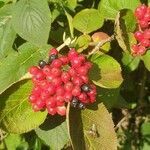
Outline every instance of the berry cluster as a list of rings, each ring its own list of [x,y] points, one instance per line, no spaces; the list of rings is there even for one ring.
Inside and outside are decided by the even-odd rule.
[[[135,15],[138,21],[139,26],[140,30],[140,31],[135,32],[134,35],[136,39],[138,42],[138,44],[133,45],[132,48],[132,55],[136,56],[139,55],[143,55],[147,50],[148,49],[150,48],[150,27],[149,29],[150,25],[150,7],[147,7],[147,6],[143,4],[144,5],[139,6],[135,11]]]
[[[62,56],[58,57],[58,51],[54,48],[50,50],[48,62],[44,61],[45,60],[40,60],[38,66],[32,66],[29,70],[29,71],[32,76],[32,81],[34,85],[34,87],[31,94],[29,98],[30,103],[31,102],[33,110],[36,111],[47,109],[48,113],[52,115],[58,114],[61,115],[65,115],[66,113],[66,103],[70,102],[72,107],[76,108],[83,109],[85,108],[86,104],[95,102],[96,96],[96,88],[93,84],[89,83],[88,73],[90,68],[92,66],[90,62],[88,62],[82,54],[78,54],[73,48],[69,51],[67,56]]]

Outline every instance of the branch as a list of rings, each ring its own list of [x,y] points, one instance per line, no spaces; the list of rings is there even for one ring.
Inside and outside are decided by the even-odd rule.
[[[90,55],[94,54],[97,50],[98,51],[100,47],[102,47],[105,43],[110,42],[113,40],[114,40],[114,35],[112,35],[112,36],[104,40],[102,40],[99,42],[97,44],[94,49],[90,52],[89,51],[89,55]],[[92,43],[89,45],[94,45]]]

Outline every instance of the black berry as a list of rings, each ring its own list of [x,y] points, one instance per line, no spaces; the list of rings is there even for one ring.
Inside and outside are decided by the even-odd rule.
[[[84,104],[83,103],[79,103],[78,108],[81,109],[85,109],[86,108]]]
[[[50,55],[49,58],[48,63],[50,63],[54,60],[58,58],[58,55],[54,54]]]
[[[40,60],[38,65],[39,65],[40,68],[42,68],[48,64],[43,60]]]
[[[75,97],[74,96],[71,102],[71,106],[75,108],[77,107],[79,101],[77,101],[79,100]]]
[[[88,84],[83,84],[81,87],[82,91],[87,92],[88,92],[92,89],[91,88]]]

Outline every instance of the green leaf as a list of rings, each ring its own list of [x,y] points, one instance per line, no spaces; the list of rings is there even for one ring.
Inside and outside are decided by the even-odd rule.
[[[13,5],[9,4],[10,5],[5,5],[4,7],[0,9],[0,58],[4,58],[10,51],[11,49],[12,51],[12,46],[16,36],[16,34],[12,27],[12,21],[11,23],[12,17],[12,13],[11,15],[12,11]]]
[[[75,46],[78,52],[82,52],[84,50],[88,47],[91,40],[91,37],[88,35],[87,34],[79,36],[77,40],[76,41]]]
[[[7,150],[11,150],[22,149],[28,149],[29,147],[28,143],[27,143],[23,137],[20,136],[22,135],[14,134],[10,134],[4,139],[5,143],[5,144],[7,148]]]
[[[141,129],[142,135],[150,135],[150,122],[146,122],[142,124]]]
[[[131,71],[135,71],[133,70],[137,69],[138,66],[140,62],[140,58],[138,57],[133,57],[131,54],[127,53],[123,53],[122,62],[125,66],[127,70]]]
[[[140,0],[118,0],[120,1],[116,0],[101,0],[98,6],[98,9],[100,13],[104,15],[104,18],[109,19],[115,20],[114,19],[116,18],[117,14],[120,11],[118,10],[125,9],[132,9],[130,10],[134,11],[136,7],[140,4]]]
[[[14,8],[12,21],[13,23],[14,30],[23,38],[28,41],[33,43],[39,46],[44,45],[46,44],[48,39],[50,28],[51,22],[51,18],[49,8],[46,0],[20,0],[15,6]]]
[[[0,96],[1,105],[0,106],[0,124],[4,129],[5,130],[11,133],[22,133],[27,132],[38,127],[39,125],[43,123],[46,117],[47,113],[46,111],[40,112],[34,112],[32,109],[31,105],[28,100],[29,95],[32,88],[32,84],[31,81],[27,81],[25,80],[15,84],[7,90],[2,94]]]
[[[116,108],[127,108],[129,107],[128,104],[123,98],[120,94],[120,88],[113,89],[97,88],[97,94],[98,92],[97,97],[97,101],[103,102],[107,108],[107,109]]]
[[[130,21],[131,20],[126,21],[125,18],[129,16],[126,16],[126,13],[129,12],[131,12],[127,10],[123,10],[119,13],[118,14],[115,21],[115,28],[116,38],[120,47],[126,52],[130,51],[131,47],[131,45],[135,44],[136,42],[135,38],[134,37],[133,33],[128,32],[135,28],[135,27],[134,24],[135,25],[133,22],[133,27],[131,23],[131,27],[130,25],[130,22],[134,21],[133,19]]]
[[[71,15],[66,11],[65,12],[66,16],[68,21],[70,32],[72,38],[74,37],[74,33],[73,22],[72,24],[73,19]]]
[[[90,71],[90,79],[97,85],[101,87],[108,88],[115,88],[119,87],[123,80],[122,77],[121,72],[121,68],[119,63],[113,58],[107,55],[94,54],[91,59],[92,62],[94,63],[92,69]]]
[[[143,60],[145,66],[148,70],[149,72],[150,70],[150,62],[149,64],[150,56],[150,51],[147,51],[145,55],[143,55],[141,59]]]
[[[18,81],[28,72],[28,68],[33,65],[37,65],[38,61],[41,59],[45,58],[46,55],[49,50],[50,46],[47,46],[43,48],[39,48],[29,43],[26,43],[19,47],[18,52],[16,52],[11,54],[6,58],[1,61],[0,68],[0,94],[6,90],[9,87],[13,84]]]
[[[38,136],[41,140],[45,142],[46,145],[50,146],[50,149],[55,150],[60,150],[66,145],[69,140],[68,132],[67,129],[67,125],[65,119],[60,116],[48,116],[48,118],[46,120],[39,128],[35,129],[35,131]]]
[[[77,150],[85,150],[83,149],[96,150],[100,149],[103,150],[117,150],[117,140],[115,132],[113,126],[114,128],[114,125],[111,116],[105,107],[101,102],[99,105],[95,104],[95,105],[90,108],[92,109],[86,109],[80,112],[78,111],[80,110],[71,109],[69,115],[68,120],[69,126],[70,136],[72,143],[74,149]]]
[[[94,31],[100,28],[101,27],[102,27],[104,20],[102,16],[98,11],[99,10],[93,9],[85,9],[76,14],[74,18],[73,19],[73,24],[74,28],[75,28],[81,32],[84,33],[89,33]]]

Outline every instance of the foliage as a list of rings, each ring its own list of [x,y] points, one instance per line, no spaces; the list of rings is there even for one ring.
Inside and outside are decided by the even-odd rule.
[[[134,57],[131,53],[131,46],[136,43],[133,33],[137,28],[137,21],[134,15],[134,10],[141,3],[150,4],[150,1],[138,0],[79,0],[0,0],[0,95],[0,149],[4,150],[29,149],[39,150],[43,149],[62,150],[60,149],[88,150],[101,149],[99,150],[133,149],[146,150],[150,149],[150,132],[149,113],[148,109],[150,104],[150,71],[150,53],[149,49],[144,55]],[[48,60],[47,55],[51,47],[58,47],[61,53],[65,54],[64,47],[75,47],[79,53],[83,53],[93,64],[92,68],[89,74],[90,79],[97,87],[97,98],[96,103],[88,107],[84,110],[75,110],[68,105],[67,117],[53,116],[49,116],[46,111],[33,112],[32,108],[28,101],[28,97],[31,92],[32,85],[28,71],[29,67],[37,64],[40,59]]]

